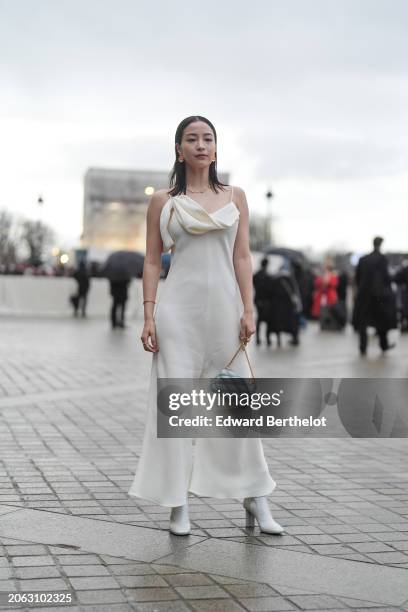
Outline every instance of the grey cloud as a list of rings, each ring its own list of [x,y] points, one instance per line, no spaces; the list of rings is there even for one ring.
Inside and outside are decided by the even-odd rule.
[[[363,139],[341,138],[337,139],[333,136],[289,131],[272,133],[269,136],[271,144],[266,155],[261,155],[257,168],[259,179],[266,176],[272,179],[307,178],[329,180],[338,180],[364,178],[402,173],[406,170],[406,160],[399,147]],[[265,134],[249,134],[245,139],[248,148],[256,152],[265,149]]]
[[[72,123],[78,140],[54,140],[52,154],[58,161],[36,170],[42,175],[48,171],[74,181],[88,165],[130,166],[168,170],[173,160],[172,139],[176,125],[183,116],[199,112],[213,120],[220,134],[220,157],[223,161],[224,135],[230,131],[247,160],[258,160],[255,177],[251,169],[250,178],[261,183],[282,178],[346,181],[386,175],[392,178],[406,171],[408,152],[406,137],[408,98],[408,1],[402,0],[268,0],[224,2],[208,0],[204,3],[156,1],[112,0],[42,0],[36,3],[23,0],[0,0],[0,77],[2,81],[0,117],[22,118],[42,124],[45,135],[53,124]],[[35,142],[27,150],[36,150]]]

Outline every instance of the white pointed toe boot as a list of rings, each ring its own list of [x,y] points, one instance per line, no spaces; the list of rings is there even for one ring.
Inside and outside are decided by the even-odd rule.
[[[173,534],[176,535],[188,535],[191,529],[188,512],[188,504],[184,505],[171,508],[169,531]]]
[[[281,534],[285,529],[273,519],[269,507],[266,497],[249,497],[244,499],[243,504],[246,511],[246,527],[255,527],[255,518],[257,521],[261,532],[273,534]]]

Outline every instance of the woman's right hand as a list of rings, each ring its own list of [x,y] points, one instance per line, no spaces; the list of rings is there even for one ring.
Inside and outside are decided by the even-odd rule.
[[[155,322],[153,318],[145,320],[145,321],[141,337],[141,339],[145,351],[154,353],[158,351],[158,347],[157,343]]]

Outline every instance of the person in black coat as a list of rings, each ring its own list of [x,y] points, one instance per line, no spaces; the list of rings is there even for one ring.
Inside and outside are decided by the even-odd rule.
[[[281,346],[280,333],[287,333],[292,336],[290,343],[295,346],[299,345],[299,317],[302,311],[302,305],[299,288],[294,276],[287,268],[283,267],[272,277],[270,292],[270,315],[268,327],[268,334],[272,332],[277,335],[278,346]]]
[[[347,305],[347,293],[349,281],[347,273],[344,269],[338,272],[338,281],[336,289],[337,293],[338,301],[333,306],[331,310],[333,318],[334,318],[337,325],[337,329],[344,329],[347,323],[348,318]]]
[[[395,275],[393,280],[397,284],[399,288],[400,300],[400,329],[402,333],[408,333],[408,260],[404,260],[402,265]]]
[[[71,300],[72,304],[74,308],[74,316],[76,317],[78,314],[78,310],[81,309],[82,317],[86,317],[87,298],[90,286],[90,277],[88,272],[84,260],[79,263],[78,269],[74,272],[73,276],[77,282],[77,293]]]
[[[388,343],[387,332],[397,327],[396,306],[394,294],[391,287],[391,279],[388,269],[388,263],[386,258],[380,251],[383,240],[381,237],[376,237],[373,242],[374,250],[369,254],[360,258],[355,272],[356,296],[353,313],[352,322],[354,329],[359,332],[360,355],[365,355],[367,350],[367,326],[374,327],[377,331],[380,346],[383,352],[387,351],[396,345]]]
[[[120,327],[121,328],[125,328],[125,313],[126,303],[128,299],[128,289],[130,280],[110,280],[110,293],[112,297],[111,316],[111,322],[112,328]],[[118,316],[118,311],[119,313],[119,319]]]
[[[256,344],[260,344],[259,328],[262,321],[267,323],[267,346],[271,345],[270,337],[272,333],[276,334],[278,346],[281,346],[280,333],[288,333],[292,335],[291,344],[299,345],[299,315],[301,311],[301,302],[299,290],[295,277],[283,267],[274,275],[270,275],[267,271],[268,259],[264,258],[261,262],[261,269],[254,275],[253,280],[255,291],[255,303],[257,310],[256,335]]]
[[[270,295],[271,277],[267,271],[268,263],[268,258],[264,257],[261,261],[261,267],[253,276],[254,294],[254,300],[257,312],[256,329],[256,344],[260,345],[260,324],[265,321],[267,325],[270,318]],[[267,331],[267,343],[269,347],[271,343],[269,333]]]

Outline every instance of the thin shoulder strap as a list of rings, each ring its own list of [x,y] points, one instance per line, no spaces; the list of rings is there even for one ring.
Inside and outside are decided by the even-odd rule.
[[[231,203],[233,200],[233,186],[231,186]]]
[[[169,227],[169,226],[174,210],[174,208],[172,204],[171,207],[168,221],[167,226],[167,230]]]
[[[169,217],[167,224],[167,230],[173,241],[174,241],[174,239],[170,232],[169,227],[170,221],[171,221],[174,210],[174,206],[171,198],[171,207]]]

